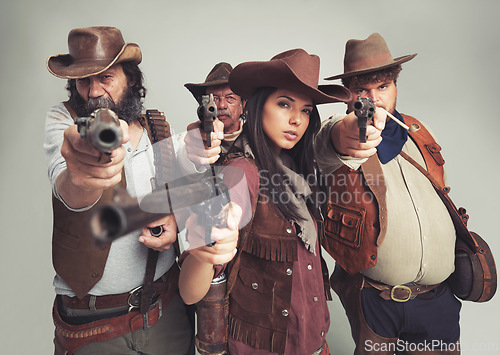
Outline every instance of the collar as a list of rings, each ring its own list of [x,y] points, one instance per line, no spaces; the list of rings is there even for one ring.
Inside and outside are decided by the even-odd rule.
[[[234,142],[238,137],[241,133],[243,129],[243,125],[244,123],[241,117],[239,120],[239,129],[236,131],[231,133],[225,134],[223,140],[229,142]]]

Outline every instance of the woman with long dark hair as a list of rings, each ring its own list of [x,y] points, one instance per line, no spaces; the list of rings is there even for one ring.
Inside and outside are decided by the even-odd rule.
[[[248,186],[250,204],[243,200],[244,194],[232,191],[231,200],[243,209],[243,220],[250,222],[240,229],[236,253],[233,244],[218,233],[212,235],[216,245],[191,250],[182,267],[180,282],[180,292],[186,303],[196,303],[205,296],[213,277],[223,270],[227,276],[227,292],[229,296],[228,346],[231,354],[329,354],[325,339],[330,321],[326,301],[329,294],[328,274],[320,252],[320,232],[321,218],[315,202],[315,187],[308,184],[314,178],[313,138],[320,125],[320,117],[315,105],[349,100],[352,94],[343,87],[329,84],[326,95],[326,87],[318,87],[319,69],[319,58],[300,49],[295,49],[280,54],[265,62],[247,62],[236,66],[228,79],[233,92],[248,99],[246,106],[246,122],[242,132],[227,155],[225,166],[242,169]],[[241,179],[236,174],[224,173],[224,182],[230,187]],[[229,263],[223,267],[213,267],[221,263]]]

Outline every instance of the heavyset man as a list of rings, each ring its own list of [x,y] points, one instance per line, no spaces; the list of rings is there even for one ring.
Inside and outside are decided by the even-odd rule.
[[[92,27],[71,30],[68,37],[69,54],[50,56],[47,62],[49,72],[68,81],[69,100],[52,107],[47,114],[45,147],[49,176],[53,191],[54,228],[53,237],[53,262],[56,272],[54,284],[57,295],[54,306],[55,340],[55,354],[98,354],[108,353],[139,354],[145,353],[164,354],[187,354],[193,352],[193,329],[184,304],[178,294],[178,267],[176,261],[176,251],[173,245],[177,238],[175,218],[169,216],[104,246],[99,246],[94,243],[88,227],[89,214],[97,205],[110,200],[112,187],[123,183],[131,196],[143,196],[152,191],[151,178],[156,175],[153,150],[141,113],[145,89],[142,84],[143,76],[138,66],[142,58],[139,46],[134,43],[125,43],[120,30],[110,27]],[[111,152],[109,161],[100,159],[101,153],[91,147],[87,140],[81,138],[74,121],[78,117],[87,117],[97,108],[110,108],[119,116],[123,135],[123,145]],[[154,282],[153,296],[141,299],[142,285]],[[164,232],[158,237],[153,237],[147,227],[161,226]]]
[[[344,73],[326,79],[342,79],[342,83],[355,95],[372,99],[376,107],[373,126],[367,127],[367,143],[359,143],[359,131],[352,101],[348,108],[348,114],[325,121],[315,143],[315,152],[319,166],[328,184],[330,198],[325,215],[325,227],[328,240],[327,249],[336,261],[336,267],[331,280],[332,286],[341,299],[350,323],[356,347],[355,354],[391,354],[395,352],[412,353],[458,353],[460,304],[444,281],[454,270],[455,229],[447,210],[430,182],[405,156],[409,156],[431,173],[439,182],[444,183],[442,159],[439,146],[423,125],[419,131],[410,134],[387,115],[383,109],[409,125],[417,121],[413,118],[396,111],[397,80],[402,64],[414,58],[416,54],[393,58],[384,39],[377,32],[363,40],[350,39],[345,45]]]

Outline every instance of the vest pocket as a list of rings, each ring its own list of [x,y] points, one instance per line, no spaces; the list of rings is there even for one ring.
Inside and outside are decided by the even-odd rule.
[[[276,282],[271,279],[267,278],[261,273],[242,267],[239,271],[237,280],[233,290],[231,293],[234,301],[242,300],[246,301],[241,305],[246,311],[256,313],[268,314],[272,313],[274,298],[273,292]]]
[[[325,233],[327,238],[331,238],[348,246],[357,249],[360,247],[361,239],[361,229],[365,220],[365,209],[363,208],[341,206],[330,201],[327,206],[327,211],[325,221]]]

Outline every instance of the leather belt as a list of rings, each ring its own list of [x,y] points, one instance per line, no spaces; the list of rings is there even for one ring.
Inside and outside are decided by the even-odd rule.
[[[371,287],[376,289],[380,291],[379,296],[386,300],[392,300],[396,302],[406,302],[418,296],[421,298],[429,298],[422,295],[432,290],[438,288],[436,291],[440,291],[443,287],[443,283],[436,284],[432,285],[399,285],[392,286],[376,282],[365,277],[364,287]]]
[[[81,299],[64,295],[63,294],[60,298],[65,307],[77,309],[90,309],[92,310],[124,306],[128,305],[130,310],[140,307],[140,303],[142,290],[142,285],[126,293],[110,295],[100,296],[87,295]],[[168,271],[153,284],[155,293],[151,300],[151,304],[155,302],[158,296],[166,292],[170,285],[174,285],[174,280],[178,275],[179,271],[177,266],[174,264]]]

